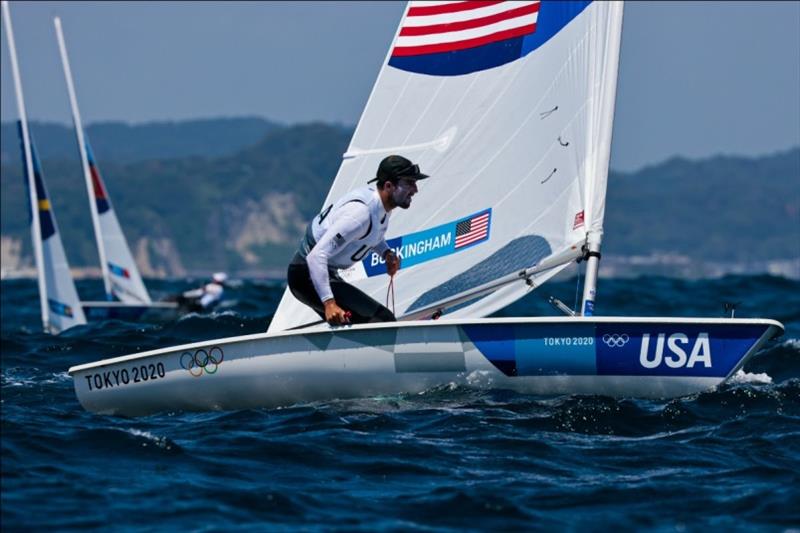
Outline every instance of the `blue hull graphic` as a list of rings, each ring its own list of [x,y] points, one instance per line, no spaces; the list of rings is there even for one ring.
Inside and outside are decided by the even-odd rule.
[[[749,325],[658,323],[606,323],[575,324],[509,324],[463,325],[462,329],[473,344],[494,366],[508,376],[622,376],[709,377],[724,378],[729,376],[743,364],[745,357],[769,329],[769,325]]]

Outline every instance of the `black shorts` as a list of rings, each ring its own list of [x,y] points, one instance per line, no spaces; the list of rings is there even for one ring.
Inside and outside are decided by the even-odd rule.
[[[355,287],[345,282],[334,273],[330,275],[330,284],[336,304],[346,311],[351,311],[351,323],[389,322],[397,320],[391,311]],[[311,279],[309,269],[305,261],[294,261],[288,266],[287,279],[288,286],[295,298],[312,308],[321,318],[325,318],[324,307],[318,295]]]

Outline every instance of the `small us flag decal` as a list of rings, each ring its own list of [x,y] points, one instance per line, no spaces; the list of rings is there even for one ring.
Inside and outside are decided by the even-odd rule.
[[[490,210],[487,210],[460,221],[456,223],[455,244],[455,249],[478,243],[488,239],[491,214]]]

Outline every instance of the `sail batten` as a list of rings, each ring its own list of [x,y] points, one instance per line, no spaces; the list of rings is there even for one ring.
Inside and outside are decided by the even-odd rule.
[[[371,179],[385,153],[379,147],[398,147],[398,154],[411,158],[431,178],[421,182],[409,210],[394,213],[387,235],[389,244],[402,258],[395,284],[398,317],[493,286],[495,293],[459,303],[452,316],[484,317],[529,292],[529,285],[502,283],[507,277],[575,247],[573,261],[579,255],[590,231],[601,231],[616,79],[618,48],[622,8],[619,2],[526,2],[535,8],[535,25],[520,9],[522,2],[495,2],[487,13],[473,3],[463,10],[429,13],[430,3],[410,1],[348,148],[359,156],[343,160],[324,206]],[[389,282],[381,257],[371,254],[340,274],[343,278],[381,302]],[[313,320],[316,315],[286,292],[268,331],[279,331]],[[536,286],[553,275],[556,268],[535,275]],[[445,26],[422,24],[422,18],[436,15]],[[519,34],[501,34],[512,27],[526,29]],[[487,36],[487,42],[472,42],[476,36]],[[446,145],[431,141],[446,136]]]

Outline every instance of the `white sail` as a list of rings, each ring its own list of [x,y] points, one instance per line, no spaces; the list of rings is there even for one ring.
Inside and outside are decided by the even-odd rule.
[[[68,89],[74,123],[90,205],[106,292],[109,299],[115,298],[126,303],[152,303],[149,294],[144,284],[125,237],[120,226],[82,126],[70,65],[62,30],[60,20],[57,16],[54,20],[66,83]]]
[[[323,207],[374,177],[380,159],[394,152],[413,160],[431,178],[420,182],[410,210],[393,214],[388,243],[399,251],[403,264],[395,282],[397,316],[401,316],[454,297],[558,255],[566,258],[562,265],[509,284],[451,310],[451,316],[485,316],[514,301],[580,256],[590,230],[601,234],[623,6],[618,2],[505,2],[488,5],[477,2],[410,2],[341,166]],[[378,300],[385,298],[388,278],[378,256],[370,254],[342,276]],[[286,291],[269,330],[278,332],[319,318]]]
[[[42,262],[41,267],[44,277],[48,311],[48,322],[45,329],[51,333],[56,333],[77,325],[86,324],[86,319],[69,267],[55,217],[44,182],[40,165],[31,136],[30,143],[33,166],[33,179],[27,179],[28,183],[34,182],[33,189],[28,188],[31,195],[35,191],[37,209],[33,216],[39,219],[39,235],[33,234],[33,239],[40,239],[42,250]],[[19,138],[23,139],[21,126]]]
[[[98,243],[102,243],[105,253],[108,278],[112,295],[124,303],[136,303],[151,304],[151,299],[142,279],[123,232],[119,224],[109,197],[93,156],[88,140],[85,140],[86,163],[89,168],[92,184],[89,196],[98,213],[99,229]]]
[[[71,274],[42,176],[40,164],[34,150],[32,139],[29,130],[10,14],[9,3],[4,0],[1,5],[6,31],[19,116],[18,129],[23,158],[23,167],[28,195],[32,242],[37,268],[42,321],[44,330],[55,334],[76,325],[86,324],[86,321]]]

